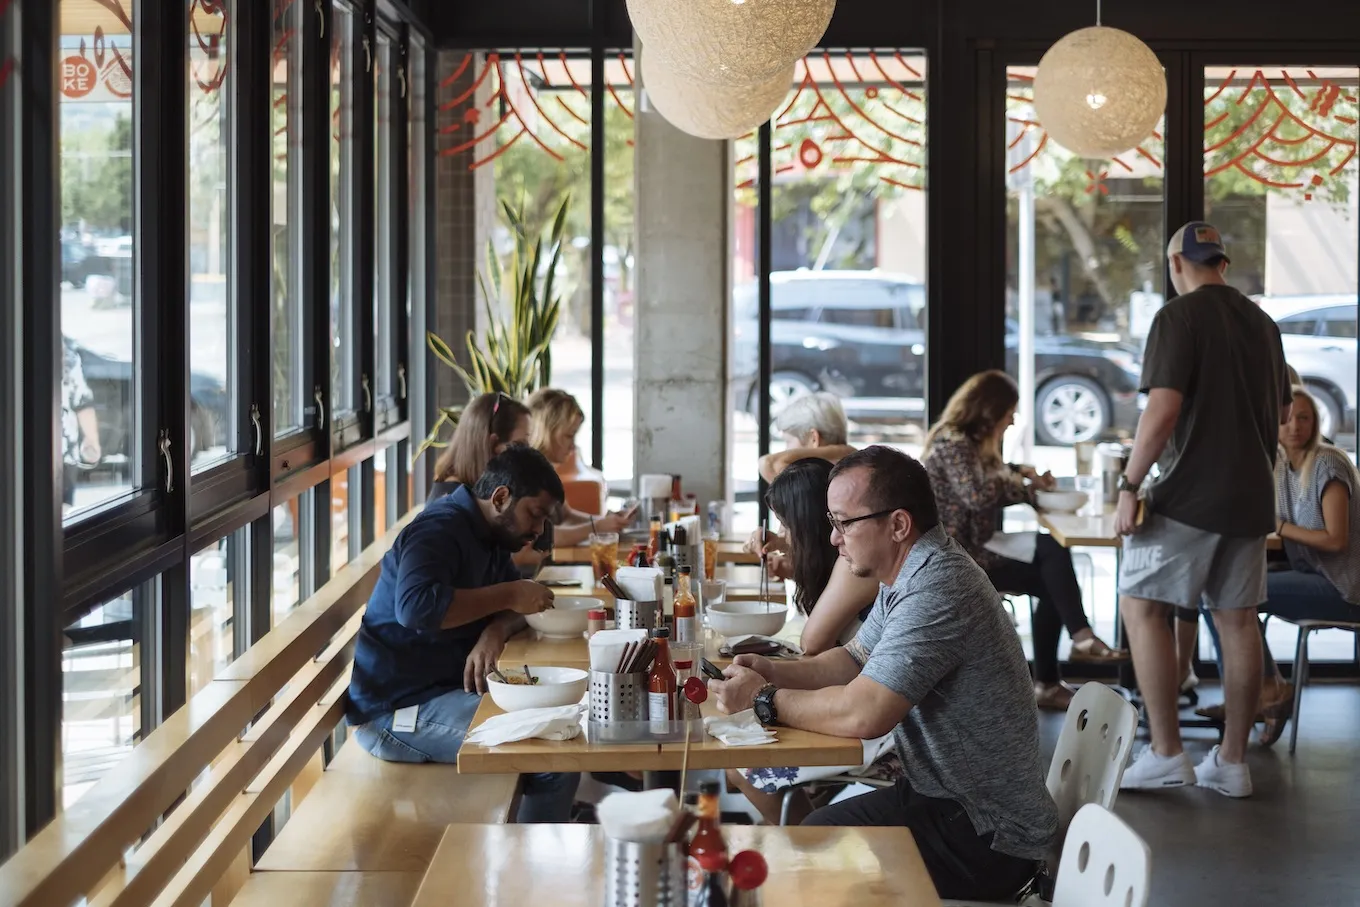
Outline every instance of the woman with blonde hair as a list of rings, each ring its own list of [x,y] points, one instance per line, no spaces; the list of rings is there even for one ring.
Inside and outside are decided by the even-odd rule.
[[[579,477],[584,472],[575,438],[584,420],[584,413],[575,397],[563,390],[543,387],[528,398],[530,418],[529,443],[546,456],[565,480]],[[557,543],[572,546],[585,541],[592,532],[619,532],[631,522],[635,509],[594,516],[564,504],[555,528]],[[599,481],[603,484],[603,476],[599,474]]]
[[[1030,466],[1007,465],[1002,458],[1002,438],[1013,421],[1020,394],[1013,379],[1004,372],[993,370],[974,375],[957,390],[928,434],[922,461],[930,476],[945,529],[968,551],[1001,591],[1034,595],[1037,599],[1033,630],[1035,702],[1042,708],[1065,710],[1074,694],[1060,679],[1057,653],[1059,638],[1064,624],[1072,638],[1071,661],[1108,662],[1127,658],[1096,637],[1085,614],[1070,552],[1045,533],[1032,537],[1032,552],[1011,546],[1005,555],[988,547],[998,527],[1002,510],[1008,505],[1033,502],[1033,490],[1055,488],[1053,477]]]
[[[1288,559],[1288,569],[1267,573],[1267,601],[1259,609],[1266,615],[1278,615],[1293,621],[1310,619],[1360,622],[1360,498],[1357,494],[1357,471],[1346,453],[1321,439],[1316,402],[1306,390],[1295,386],[1290,419],[1279,428],[1280,451],[1276,461],[1278,532]],[[1263,745],[1275,743],[1293,712],[1295,689],[1283,679],[1267,645],[1263,645],[1265,679],[1261,696],[1264,729],[1259,738]]]

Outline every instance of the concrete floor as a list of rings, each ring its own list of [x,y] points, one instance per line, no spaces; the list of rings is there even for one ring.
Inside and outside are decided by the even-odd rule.
[[[1293,907],[1358,907],[1360,894],[1360,686],[1316,684],[1305,690],[1298,748],[1292,757],[1288,751],[1288,734],[1270,750],[1253,745],[1249,755],[1255,794],[1241,801],[1193,788],[1156,793],[1122,792],[1114,810],[1149,842],[1153,860],[1153,882],[1150,903],[1159,907],[1240,907],[1286,905]],[[1212,731],[1189,730],[1185,739],[1187,751],[1196,763],[1218,740]],[[1061,715],[1045,713],[1040,721],[1045,757],[1050,758],[1063,722]],[[1220,690],[1201,687],[1202,702],[1221,702]],[[1144,735],[1135,746],[1135,755],[1148,743]]]

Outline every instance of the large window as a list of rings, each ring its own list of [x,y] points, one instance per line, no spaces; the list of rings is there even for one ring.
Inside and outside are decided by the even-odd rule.
[[[768,387],[772,417],[791,401],[818,390],[839,396],[849,418],[851,444],[879,441],[908,445],[919,441],[925,409],[926,235],[925,223],[926,63],[920,51],[817,51],[798,62],[792,88],[773,119],[771,149],[771,370]],[[735,142],[734,287],[732,318],[733,437],[731,471],[740,500],[755,490],[760,393],[758,143],[754,133]],[[771,450],[798,443],[771,430]],[[755,514],[752,502],[737,507],[744,523]]]
[[[138,336],[139,318],[134,263],[136,229],[134,122],[134,68],[138,49],[129,23],[137,22],[137,0],[100,3],[95,0],[60,0],[59,98],[61,326],[64,346],[60,382],[64,512],[68,521],[127,494],[137,485],[142,461],[150,453],[141,449]]]
[[[1360,167],[1357,163],[1360,69],[1355,67],[1241,66],[1205,68],[1204,159],[1206,218],[1220,229],[1232,260],[1227,273],[1230,284],[1255,297],[1280,326],[1285,355],[1316,401],[1321,434],[1354,452],[1357,390],[1357,230],[1360,226]],[[1324,630],[1312,637],[1310,661],[1354,660],[1355,634]],[[1275,620],[1268,625],[1272,650],[1290,652],[1297,636],[1293,626]]]
[[[468,165],[473,172],[477,206],[487,214],[478,221],[479,309],[486,291],[499,298],[491,299],[492,316],[508,325],[512,285],[521,283],[515,275],[527,262],[514,263],[514,230],[507,207],[520,219],[530,250],[540,236],[548,246],[555,218],[564,202],[568,204],[560,259],[552,278],[552,294],[560,303],[557,325],[550,344],[551,384],[574,394],[585,415],[577,445],[585,450],[582,465],[588,466],[593,418],[591,402],[591,188],[590,169],[592,65],[587,54],[556,50],[470,53],[461,61],[460,72],[476,72],[475,84],[443,101],[441,109],[458,111],[459,128],[440,137],[442,155],[467,153]],[[461,336],[444,338],[460,356],[466,353]],[[547,261],[531,279],[541,287],[547,285]],[[503,271],[498,283],[486,251],[489,246]],[[631,193],[631,184],[615,186],[613,191]]]
[[[187,120],[188,124],[187,255],[191,375],[190,457],[195,473],[231,455],[235,449],[234,368],[236,357],[230,205],[232,178],[232,95],[234,88],[234,4],[228,0],[188,0]]]
[[[1033,110],[1033,67],[1012,67],[1007,70],[1006,125],[1007,248],[1006,253],[1006,369],[1024,385],[1016,435],[1017,459],[1070,473],[1068,448],[1075,443],[1134,433],[1139,415],[1138,387],[1142,345],[1164,294],[1164,145],[1161,125],[1136,148],[1107,162],[1093,162],[1074,155],[1051,140]]]
[[[272,363],[274,387],[274,433],[285,434],[303,426],[304,409],[311,397],[305,381],[306,308],[301,291],[302,163],[303,146],[302,113],[303,108],[301,34],[304,3],[276,4],[272,29],[271,90],[272,179],[270,196],[272,265],[271,270],[273,336]]]
[[[1322,434],[1354,451],[1357,391],[1356,304],[1357,280],[1357,230],[1360,223],[1360,167],[1356,163],[1359,70],[1355,67],[1265,67],[1247,65],[1205,69],[1205,217],[1221,230],[1231,256],[1228,281],[1256,299],[1281,326],[1286,356],[1317,401]]]
[[[387,34],[380,33],[373,77],[375,94],[374,123],[374,177],[375,227],[373,239],[374,283],[373,303],[375,332],[373,340],[375,352],[374,377],[366,391],[381,400],[391,399],[396,369],[393,364],[395,333],[392,329],[394,320],[394,253],[395,232],[394,213],[399,202],[396,192],[393,152],[393,46]],[[365,401],[371,406],[374,400]]]
[[[141,736],[141,640],[142,616],[154,597],[154,587],[147,585],[114,597],[65,629],[63,636],[63,678],[61,723],[62,757],[59,786],[62,806],[69,807],[134,746]]]

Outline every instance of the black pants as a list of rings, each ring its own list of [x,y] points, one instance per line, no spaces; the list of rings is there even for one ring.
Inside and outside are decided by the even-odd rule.
[[[1090,627],[1083,606],[1080,587],[1076,577],[1070,552],[1049,535],[1041,533],[1037,537],[1036,551],[1033,563],[1004,559],[987,572],[998,591],[1031,595],[1037,598],[1033,622],[1034,675],[1037,682],[1056,683],[1060,679],[1057,654],[1060,635],[1064,625],[1071,636]]]
[[[905,827],[911,831],[929,874],[940,896],[946,899],[1006,900],[1019,892],[1038,872],[1039,862],[1001,853],[991,848],[993,834],[978,835],[962,806],[954,801],[928,798],[916,793],[903,778],[894,787],[879,790],[814,811],[802,824],[822,826]]]

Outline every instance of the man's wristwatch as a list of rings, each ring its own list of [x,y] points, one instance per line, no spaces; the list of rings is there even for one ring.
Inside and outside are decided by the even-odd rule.
[[[1131,481],[1126,474],[1121,474],[1118,483],[1118,492],[1129,492],[1136,495],[1140,492],[1141,483],[1136,483]]]
[[[777,689],[774,684],[767,683],[754,697],[753,708],[758,721],[764,726],[777,725],[778,717],[774,699]]]

